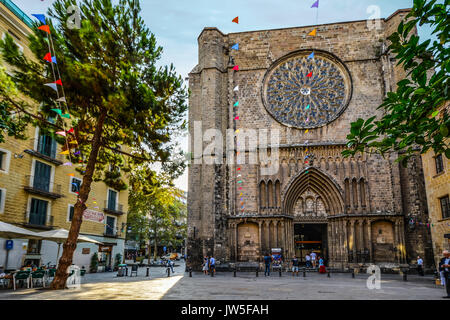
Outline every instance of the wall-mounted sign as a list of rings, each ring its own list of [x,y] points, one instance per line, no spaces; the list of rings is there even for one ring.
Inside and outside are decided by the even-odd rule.
[[[90,254],[90,248],[82,248],[82,254]]]
[[[100,223],[104,223],[105,217],[104,213],[102,212],[95,211],[90,209],[86,209],[83,214],[83,219],[89,221],[97,222]]]
[[[12,250],[13,248],[13,240],[6,240],[5,245],[5,249],[8,250]]]

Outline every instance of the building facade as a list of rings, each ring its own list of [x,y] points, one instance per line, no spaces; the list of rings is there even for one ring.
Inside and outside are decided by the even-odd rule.
[[[443,154],[436,155],[433,151],[428,151],[426,154],[422,155],[423,167],[425,178],[426,189],[428,208],[430,218],[429,223],[431,231],[435,263],[436,267],[442,258],[442,251],[446,250],[450,250],[450,203],[449,199],[450,189],[450,160]],[[443,112],[450,113],[450,103],[447,102],[442,109]]]
[[[39,128],[30,125],[27,132],[27,140],[18,140],[6,136],[6,142],[0,144],[0,221],[6,222],[38,232],[60,228],[69,229],[74,206],[77,200],[77,194],[83,178],[72,166],[62,166],[67,159],[59,153],[62,149],[51,136],[41,134]],[[116,254],[124,255],[124,247],[128,206],[128,192],[113,190],[102,182],[93,183],[88,202],[88,208],[84,213],[80,233],[103,243],[102,245],[79,243],[73,257],[73,263],[89,270],[92,254],[98,253],[100,270],[114,265]],[[15,269],[31,261],[37,265],[56,264],[57,244],[51,241],[14,239],[13,247],[8,256],[8,269]],[[30,58],[32,54],[28,46],[28,37],[32,32],[32,21],[17,7],[10,0],[1,0],[0,5],[0,38],[7,33],[16,41],[21,51]],[[0,266],[5,266],[5,239],[0,239]]]
[[[387,158],[365,154],[350,158],[342,158],[351,121],[382,114],[378,108],[387,92],[395,90],[396,83],[406,75],[387,51],[387,39],[410,10],[405,9],[375,23],[367,20],[312,26],[224,34],[216,28],[205,28],[198,38],[199,62],[189,75],[190,101],[189,117],[192,160],[189,167],[188,222],[188,254],[190,267],[199,268],[203,255],[212,254],[220,263],[261,261],[263,254],[279,247],[285,258],[298,257],[303,261],[307,252],[314,251],[325,257],[329,266],[341,269],[374,263],[393,268],[415,263],[418,255],[423,256],[427,267],[433,264],[432,248],[429,229],[424,224],[412,225],[415,221],[427,222],[428,218],[421,156],[415,156],[405,168],[399,165],[394,154]],[[239,50],[229,49],[238,42]],[[317,36],[308,35],[314,28]],[[278,141],[270,140],[279,135]],[[221,146],[228,146],[224,153]]]

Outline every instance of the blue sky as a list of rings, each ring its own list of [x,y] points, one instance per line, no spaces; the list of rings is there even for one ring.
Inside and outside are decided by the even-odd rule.
[[[309,8],[316,0],[189,0],[141,0],[143,18],[150,29],[155,35],[159,44],[164,48],[161,64],[173,63],[179,73],[185,78],[192,68],[196,65],[198,56],[197,50],[197,38],[204,27],[216,27],[224,33],[312,25],[316,23],[316,9]],[[373,12],[367,13],[368,6],[379,6],[381,18],[386,18],[399,9],[412,7],[412,0],[320,0],[318,24],[346,21],[372,19]],[[13,0],[23,11],[29,15],[33,13],[45,13],[54,0]],[[178,187],[187,190],[187,172],[177,182]],[[429,29],[419,29],[420,37],[428,38],[430,33]],[[239,24],[232,23],[231,19],[239,15]],[[187,152],[187,139],[183,139],[182,144]]]

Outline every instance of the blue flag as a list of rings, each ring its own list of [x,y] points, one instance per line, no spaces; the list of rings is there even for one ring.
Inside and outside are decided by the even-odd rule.
[[[308,59],[313,59],[315,54],[314,53],[313,51],[308,57]]]
[[[311,8],[315,8],[314,7],[318,8],[319,6],[319,0],[317,0],[312,6]]]
[[[45,15],[41,14],[32,14],[32,16],[36,17],[41,23],[46,24]]]
[[[238,50],[239,50],[239,44],[238,43],[234,44],[231,48],[231,49]]]
[[[56,64],[57,64],[56,57],[55,56],[51,58],[52,62]]]

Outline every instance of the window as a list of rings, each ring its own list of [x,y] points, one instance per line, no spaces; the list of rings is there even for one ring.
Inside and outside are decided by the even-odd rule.
[[[46,224],[48,201],[32,198],[29,219],[29,223],[33,225],[42,225],[42,226]]]
[[[11,154],[10,152],[4,149],[0,149],[0,172],[7,173],[8,173],[9,169],[10,156]]]
[[[37,161],[36,160],[35,165],[33,184],[33,188],[44,191],[49,192],[50,190],[51,167],[51,166],[41,162]]]
[[[57,147],[56,140],[49,136],[44,134],[40,134],[38,139],[38,143],[37,150],[40,153],[49,157],[54,158],[56,157],[56,149]]]
[[[68,221],[72,221],[72,220],[74,213],[74,207],[73,205],[69,205],[69,208]]]
[[[108,207],[106,207],[110,210],[116,210],[117,200],[117,195],[118,195],[116,191],[112,190],[108,190]]]
[[[27,254],[40,254],[40,252],[42,244],[42,240],[35,240],[32,239],[28,240]]]
[[[73,193],[79,192],[80,190],[81,183],[82,181],[80,179],[76,178],[72,178],[71,181],[70,191]]]
[[[440,201],[442,216],[443,219],[450,218],[450,206],[449,197],[447,194],[446,196],[439,199]]]
[[[0,188],[0,213],[4,213],[5,200],[6,196],[6,189]]]
[[[105,231],[106,235],[115,235],[115,218],[113,217],[107,216],[106,219],[106,229]]]
[[[435,158],[436,174],[438,174],[444,171],[443,160],[442,154],[438,155]]]

